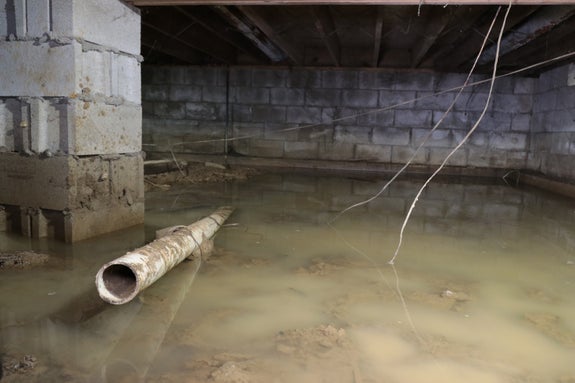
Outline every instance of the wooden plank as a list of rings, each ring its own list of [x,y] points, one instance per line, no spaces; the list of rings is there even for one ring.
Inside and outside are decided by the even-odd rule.
[[[198,6],[193,8],[183,7],[175,7],[179,12],[184,14],[191,20],[195,21],[207,30],[213,33],[221,39],[236,47],[240,51],[254,58],[266,60],[267,58],[261,51],[257,49],[251,44],[245,40],[245,36],[238,32],[229,28],[229,26],[221,17],[217,12],[207,7]]]
[[[375,25],[374,38],[373,56],[372,65],[374,67],[378,67],[381,49],[381,44],[383,36],[383,22],[384,12],[382,7],[377,7],[377,13]]]
[[[575,6],[560,6],[558,7],[542,7],[525,22],[512,30],[504,36],[501,42],[499,55],[502,56],[526,45],[532,41],[544,35],[560,24],[567,20],[575,14]],[[492,44],[489,48],[486,49],[479,61],[480,66],[494,61],[497,50],[496,44]]]
[[[314,6],[313,11],[315,18],[315,26],[319,33],[322,40],[327,48],[335,66],[340,67],[340,45],[334,22],[329,10],[329,6],[323,6]]]
[[[258,28],[277,46],[286,53],[293,62],[298,65],[303,65],[303,54],[294,46],[283,38],[283,37],[276,33],[275,28],[268,23],[253,7],[239,6],[237,8]]]
[[[185,62],[192,64],[198,64],[201,60],[199,54],[184,44],[170,37],[163,35],[159,35],[155,30],[145,26],[142,26],[141,40],[141,44],[148,48],[174,57]],[[146,56],[146,50],[141,53]]]
[[[510,1],[502,0],[124,0],[128,3],[138,6],[186,5],[419,5],[485,5],[507,5]],[[575,0],[513,0],[513,5],[556,5],[575,4]]]
[[[425,34],[419,40],[419,42],[413,49],[411,68],[418,68],[423,59],[440,36],[441,34],[448,24],[450,19],[449,10],[445,8],[440,8],[434,7],[425,9],[430,9],[430,16],[427,18],[428,22],[425,28]]]
[[[218,39],[198,24],[190,20],[184,15],[172,8],[164,7],[142,15],[142,24],[167,36],[171,37],[187,46],[204,53],[223,63],[230,64],[235,64],[235,54],[228,44]]]

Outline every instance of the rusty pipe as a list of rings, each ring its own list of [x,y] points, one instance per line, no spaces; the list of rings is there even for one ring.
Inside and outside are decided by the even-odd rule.
[[[96,276],[96,287],[101,298],[106,302],[117,305],[126,303],[133,299],[140,292],[152,284],[166,273],[193,253],[196,257],[202,249],[202,241],[211,239],[226,219],[230,216],[234,209],[230,207],[220,207],[212,214],[190,225],[181,227],[167,235],[157,239],[152,242],[125,255],[103,265],[99,270]]]

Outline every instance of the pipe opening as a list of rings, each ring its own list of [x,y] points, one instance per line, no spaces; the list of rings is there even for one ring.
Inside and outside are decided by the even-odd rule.
[[[103,271],[102,277],[105,287],[108,291],[110,293],[118,298],[123,299],[130,297],[136,290],[137,282],[137,278],[133,271],[127,266],[119,264],[112,264]]]

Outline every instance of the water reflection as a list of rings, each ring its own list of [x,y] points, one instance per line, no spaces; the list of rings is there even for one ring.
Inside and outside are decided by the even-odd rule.
[[[33,245],[63,252],[61,265],[16,272],[0,271],[0,337],[2,353],[12,356],[33,355],[39,360],[33,372],[8,374],[3,381],[226,382],[462,382],[567,382],[575,379],[571,366],[575,353],[575,203],[570,200],[497,184],[436,182],[425,192],[408,225],[402,249],[394,267],[387,264],[394,251],[402,221],[421,181],[396,181],[379,199],[344,214],[331,225],[326,224],[341,210],[376,193],[385,181],[369,179],[276,174],[259,176],[248,182],[179,188],[147,194],[146,226],[70,246],[45,243],[0,242],[9,250]],[[151,239],[157,228],[192,222],[221,205],[237,206],[235,213],[216,238],[215,253],[196,274],[197,264],[185,263],[169,273],[134,302],[120,307],[103,305],[94,297],[93,278],[100,265]]]

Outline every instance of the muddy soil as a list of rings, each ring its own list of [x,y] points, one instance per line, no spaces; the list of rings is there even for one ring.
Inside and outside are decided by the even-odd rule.
[[[5,269],[25,269],[44,264],[50,259],[50,255],[39,253],[32,251],[15,251],[17,252],[5,253],[0,253],[0,270]]]
[[[218,165],[212,165],[208,163],[191,163],[177,170],[156,174],[151,174],[145,175],[145,191],[159,189],[167,190],[176,184],[188,184],[211,183],[235,181],[239,180],[241,181],[246,180],[250,177],[259,173],[257,170],[249,168],[230,168]]]

